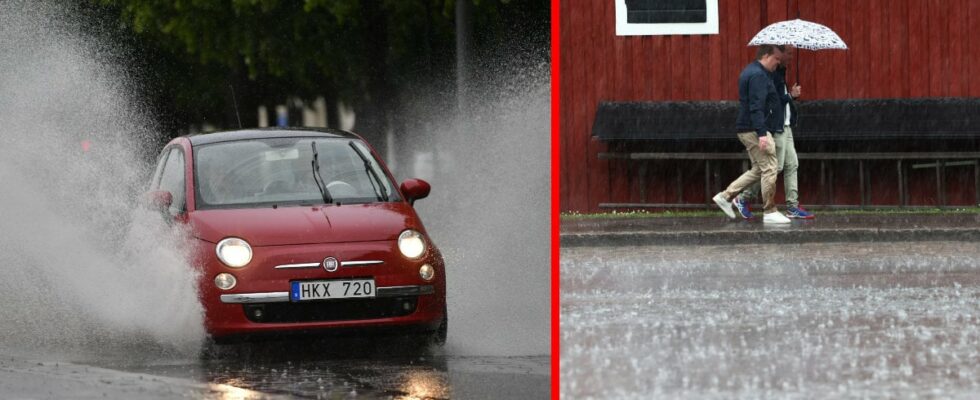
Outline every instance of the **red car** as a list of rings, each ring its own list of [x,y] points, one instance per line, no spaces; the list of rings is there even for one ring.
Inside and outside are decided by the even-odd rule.
[[[436,344],[444,344],[447,328],[445,264],[413,208],[414,201],[428,196],[431,187],[424,181],[410,178],[398,186],[372,148],[355,133],[329,129],[289,129],[244,130],[178,137],[162,150],[147,200],[173,222],[186,226],[192,237],[192,264],[200,269],[199,296],[205,310],[207,331],[216,340],[267,333],[345,331],[349,328],[427,334]]]

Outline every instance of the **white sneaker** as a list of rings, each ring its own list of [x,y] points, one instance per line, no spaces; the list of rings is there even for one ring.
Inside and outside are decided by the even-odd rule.
[[[777,211],[766,213],[764,215],[763,222],[766,224],[790,224],[791,220],[781,213]]]
[[[736,219],[735,213],[730,202],[724,197],[723,193],[718,193],[712,198],[715,202],[721,209],[730,219]]]

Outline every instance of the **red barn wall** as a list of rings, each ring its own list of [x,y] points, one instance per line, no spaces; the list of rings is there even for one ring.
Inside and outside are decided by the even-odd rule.
[[[597,211],[599,203],[637,196],[622,165],[596,158],[598,153],[606,150],[606,144],[590,137],[597,104],[601,101],[737,100],[737,74],[754,57],[754,49],[746,45],[756,32],[770,23],[797,17],[829,26],[849,45],[849,51],[796,51],[798,62],[791,67],[787,78],[791,84],[797,80],[796,66],[805,99],[980,97],[980,12],[980,0],[718,0],[719,35],[615,36],[615,2],[610,0],[561,0],[560,61],[561,207],[563,211]],[[671,186],[672,176],[665,176],[664,185]]]

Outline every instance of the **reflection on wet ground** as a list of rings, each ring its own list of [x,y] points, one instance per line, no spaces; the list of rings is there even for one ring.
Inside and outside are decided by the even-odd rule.
[[[980,244],[963,242],[896,243],[711,246],[661,246],[563,249],[561,265],[562,302],[561,307],[561,391],[570,398],[730,397],[803,397],[834,398],[853,396],[970,398],[980,390]]]
[[[513,398],[548,398],[550,356],[504,357],[449,356],[440,349],[428,349],[416,342],[397,339],[365,340],[338,338],[316,340],[294,338],[287,341],[271,341],[215,346],[209,354],[199,359],[179,360],[142,359],[137,356],[123,360],[119,358],[88,360],[88,364],[132,372],[187,379],[241,389],[227,392],[239,398],[257,398],[280,395],[290,398],[334,399],[356,397],[410,399],[498,398],[498,394]]]

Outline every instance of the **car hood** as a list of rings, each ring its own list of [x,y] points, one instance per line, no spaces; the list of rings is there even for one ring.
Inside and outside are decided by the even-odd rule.
[[[231,236],[244,239],[253,246],[270,246],[304,244],[395,240],[404,229],[420,229],[417,218],[409,205],[402,203],[376,203],[355,205],[297,206],[272,208],[226,209],[200,210],[190,213],[189,224],[196,237],[214,243]]]

